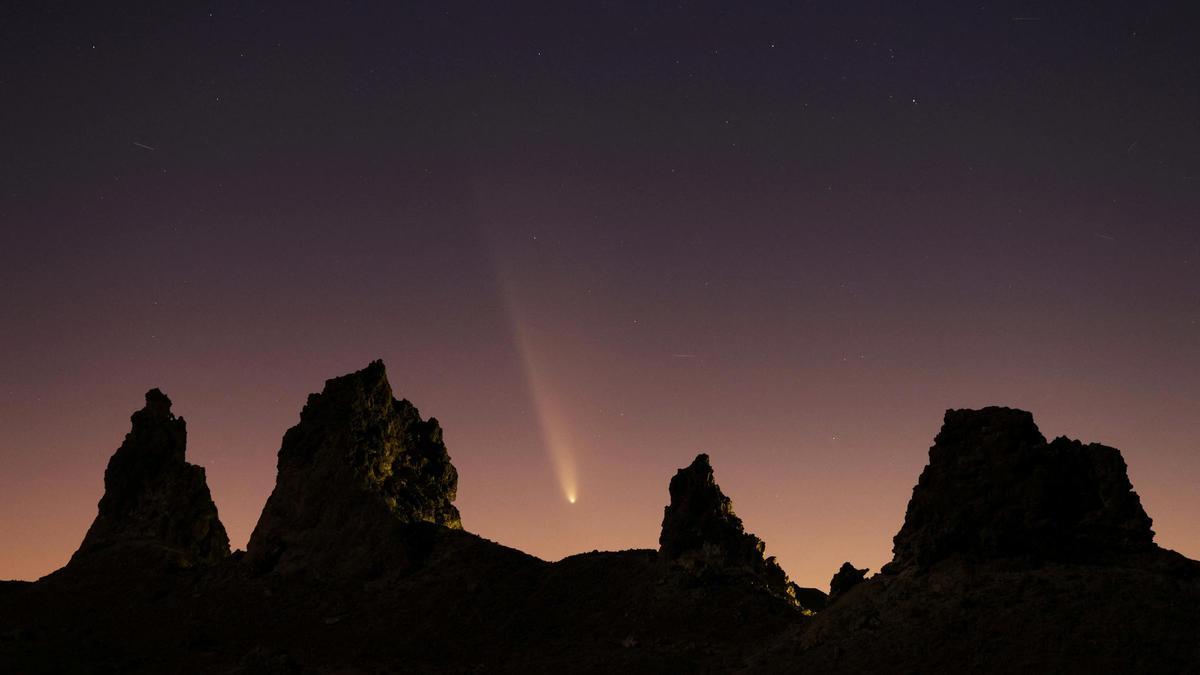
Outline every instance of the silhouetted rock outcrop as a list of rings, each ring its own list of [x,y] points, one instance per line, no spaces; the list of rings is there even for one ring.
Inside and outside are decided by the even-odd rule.
[[[949,410],[909,504],[904,525],[894,540],[894,560],[869,580],[847,563],[832,581],[830,604],[801,631],[783,637],[748,669],[769,672],[1191,672],[1200,661],[1200,564],[1153,545],[1151,523],[1131,485],[1118,450],[1061,438],[1047,443],[1027,411],[993,407],[979,410]]]
[[[870,570],[865,568],[861,569],[856,568],[849,562],[845,562],[835,574],[830,581],[830,591],[828,601],[832,602],[851,588],[864,581],[866,573]]]
[[[689,467],[679,469],[669,484],[670,504],[666,507],[660,537],[660,552],[664,559],[673,565],[701,575],[748,575],[778,594],[794,597],[794,585],[790,584],[785,573],[773,557],[764,557],[765,543],[757,537],[745,531],[742,521],[733,511],[731,501],[715,482],[713,470],[706,454],[699,454]]]
[[[411,402],[394,399],[382,361],[375,361],[363,370],[329,380],[320,394],[311,394],[300,416],[300,423],[286,432],[279,452],[277,482],[249,542],[246,557],[260,570],[270,569],[357,573],[404,562],[393,558],[412,555],[403,545],[429,533],[403,525],[426,524],[462,529],[459,512],[452,504],[457,492],[457,474],[442,440],[442,431],[436,419],[423,420]]]
[[[145,394],[145,407],[131,415],[132,428],[108,463],[104,476],[105,492],[98,505],[98,514],[72,560],[76,561],[97,550],[120,544],[143,544],[165,549],[182,565],[215,563],[230,555],[229,541],[207,486],[204,469],[185,462],[186,428],[184,419],[171,414],[171,400],[157,388]]]
[[[948,410],[941,430],[929,452],[929,462],[914,488],[903,526],[894,539],[894,560],[884,570],[891,573],[910,566],[924,567],[955,554],[978,558],[1025,556],[1052,559],[1076,559],[1101,553],[1143,547],[1152,542],[1151,522],[1132,489],[1121,453],[1113,448],[1059,438],[1048,444],[1027,411],[991,406],[980,410]]]
[[[1200,660],[1200,564],[1156,546],[1116,450],[1062,439],[1046,444],[1027,413],[1003,409],[950,412],[911,502],[892,571],[870,577],[847,562],[831,580],[831,595],[793,585],[733,512],[704,454],[674,476],[658,550],[593,551],[549,563],[455,528],[454,475],[436,424],[391,395],[381,363],[329,382],[283,439],[278,483],[245,555],[225,555],[201,473],[183,461],[183,422],[170,415],[167,398],[153,391],[105,476],[109,489],[85,548],[86,564],[72,564],[33,583],[0,582],[0,670],[6,672],[316,672],[829,673],[1194,672]],[[211,540],[219,563],[180,569],[143,550],[184,552]]]

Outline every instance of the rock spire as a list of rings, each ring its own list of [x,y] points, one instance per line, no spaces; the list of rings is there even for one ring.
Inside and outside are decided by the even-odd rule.
[[[185,462],[186,428],[184,419],[171,413],[171,400],[157,388],[145,394],[145,406],[131,416],[132,428],[110,460],[104,474],[105,492],[98,505],[98,514],[72,560],[77,561],[95,551],[119,544],[145,544],[168,550],[183,565],[212,564],[230,555],[229,540],[207,486],[204,469]]]
[[[285,433],[279,453],[277,482],[248,544],[247,557],[258,569],[290,570],[307,568],[323,572],[357,573],[398,561],[388,561],[390,547],[403,544],[405,524],[425,523],[457,529],[462,527],[458,510],[454,506],[458,477],[442,439],[442,431],[436,419],[424,420],[408,400],[395,400],[382,361],[374,361],[363,370],[326,381],[322,393],[310,395],[297,424]]]

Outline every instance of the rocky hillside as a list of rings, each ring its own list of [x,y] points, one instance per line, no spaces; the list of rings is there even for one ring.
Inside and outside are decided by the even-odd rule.
[[[1151,522],[1132,489],[1122,457],[1117,449],[1060,438],[1047,443],[1028,412],[1004,408],[948,411],[909,504],[904,524],[894,539],[894,557],[881,573],[863,582],[859,573],[847,589],[834,589],[829,606],[806,625],[793,627],[771,647],[749,661],[753,671],[791,672],[798,668],[816,672],[1191,672],[1200,670],[1200,564],[1152,544]]]
[[[736,514],[705,454],[670,479],[659,549],[587,553],[550,563],[465,532],[454,504],[458,478],[435,422],[392,394],[382,362],[330,381],[308,403],[280,446],[277,482],[246,551],[231,554],[200,469],[184,462],[185,426],[156,389],[108,466],[99,514],[70,565],[34,583],[0,582],[0,672],[35,673],[714,672],[1183,672],[1200,670],[1200,564],[1153,545],[1151,526],[1115,449],[1060,439],[1047,442],[1026,412],[1000,408],[949,411],[909,505],[890,563],[876,576],[847,562],[831,579],[830,592],[796,587]]]

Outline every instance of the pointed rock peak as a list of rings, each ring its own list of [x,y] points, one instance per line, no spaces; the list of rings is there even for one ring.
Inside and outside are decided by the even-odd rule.
[[[929,454],[930,459],[913,491],[903,527],[894,539],[894,559],[884,570],[891,573],[910,567],[922,568],[955,554],[976,558],[1021,557],[1052,559],[1077,559],[1150,545],[1153,535],[1151,523],[1129,481],[1125,463],[1116,449],[1060,438],[1048,444],[1026,411],[992,407],[979,410],[950,410]]]
[[[386,367],[382,360],[374,360],[361,370],[328,380],[322,393],[333,391],[343,393],[346,388],[357,388],[365,396],[370,397],[380,395],[391,396],[392,391],[387,378]]]
[[[669,485],[670,503],[665,509],[660,539],[660,553],[669,564],[703,575],[751,576],[773,592],[794,600],[794,587],[773,557],[764,557],[765,544],[757,537],[745,531],[742,521],[733,511],[732,503],[715,482],[713,469],[706,454],[699,454],[689,466],[678,470]]]
[[[385,365],[380,359],[371,362],[365,369],[327,380],[321,392],[310,395],[301,414],[301,420],[318,415],[327,415],[335,411],[376,411],[390,408],[394,401],[392,390],[387,378]]]
[[[685,469],[679,471],[688,471],[700,473],[704,473],[710,476],[710,481],[713,471],[709,456],[705,453],[699,453],[694,459],[690,465]]]
[[[457,489],[457,473],[449,458],[437,419],[424,420],[411,402],[394,399],[382,360],[373,362],[362,370],[326,381],[323,392],[310,395],[300,417],[300,423],[286,432],[279,452],[277,482],[248,544],[247,557],[260,569],[310,569],[334,572],[360,571],[366,565],[380,562],[379,548],[389,546],[398,535],[397,525],[423,522],[461,530],[459,511],[453,505]]]
[[[856,568],[849,562],[845,562],[831,580],[828,601],[832,602],[849,590],[863,581],[869,569],[865,568],[861,569]]]
[[[185,565],[216,563],[230,554],[227,534],[219,519],[206,482],[204,469],[185,462],[186,421],[171,414],[171,400],[157,388],[146,393],[146,405],[131,416],[131,430],[109,462],[104,475],[105,492],[99,503],[97,516],[72,560],[77,560],[93,551],[119,544],[145,544],[168,549]]]
[[[145,407],[134,415],[141,416],[145,416],[156,419],[167,418],[173,418],[171,411],[172,402],[169,397],[158,388],[154,388],[145,393]]]
[[[708,455],[700,453],[688,467],[679,469],[669,484],[670,504],[666,507],[660,537],[661,552],[668,560],[674,560],[689,552],[703,549],[706,543],[715,544],[725,544],[744,535],[744,528],[741,519],[733,513],[731,500],[724,494],[716,483]]]
[[[125,446],[129,453],[141,455],[143,461],[156,461],[162,458],[169,458],[173,461],[183,461],[183,455],[186,442],[186,429],[184,420],[175,416],[171,411],[172,402],[161,390],[154,388],[145,393],[145,406],[131,415],[131,430],[127,437]]]

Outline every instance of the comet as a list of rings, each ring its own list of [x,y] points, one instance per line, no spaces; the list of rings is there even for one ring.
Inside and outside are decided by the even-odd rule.
[[[578,488],[575,446],[569,430],[568,416],[562,408],[560,392],[548,374],[548,369],[544,353],[534,338],[536,325],[521,310],[502,268],[499,272],[501,292],[511,330],[531,396],[544,447],[553,467],[560,489],[569,504],[575,504],[578,497]]]

